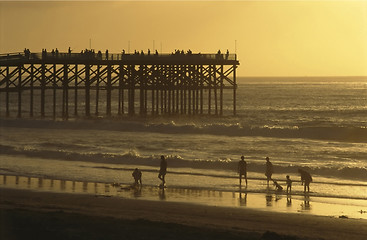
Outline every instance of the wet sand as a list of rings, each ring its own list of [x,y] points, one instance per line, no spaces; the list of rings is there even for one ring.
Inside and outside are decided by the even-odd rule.
[[[167,201],[166,199],[154,200],[116,196],[101,194],[86,194],[38,191],[0,187],[1,233],[1,239],[23,239],[23,234],[35,234],[40,239],[96,239],[100,238],[111,239],[133,239],[159,239],[251,239],[367,239],[367,221],[362,219],[341,218],[299,213],[288,213],[258,210],[250,208],[244,208],[209,205],[186,201]],[[162,196],[162,190],[150,188],[158,196]],[[125,188],[124,192],[132,191]]]

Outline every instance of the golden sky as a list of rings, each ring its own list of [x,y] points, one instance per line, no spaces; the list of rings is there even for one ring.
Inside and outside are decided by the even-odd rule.
[[[130,51],[153,49],[153,41],[155,49],[168,53],[177,49],[192,50],[193,52],[214,53],[221,49],[223,53],[228,49],[232,53],[236,51],[241,64],[237,71],[240,76],[367,76],[367,1],[312,1],[279,1],[269,0],[264,1],[103,1],[23,2],[8,2],[0,1],[0,53],[15,52],[28,48],[33,52],[40,52],[44,47],[50,52],[54,47],[64,52],[70,46],[75,53],[89,47],[90,41],[93,49],[119,53],[124,48],[127,52],[130,40]]]

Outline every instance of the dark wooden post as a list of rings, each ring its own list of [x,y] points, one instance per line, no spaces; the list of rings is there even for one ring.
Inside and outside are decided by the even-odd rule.
[[[203,97],[204,93],[203,94],[204,90],[204,82],[203,69],[203,65],[200,65],[200,114],[203,114],[203,107],[204,101]]]
[[[19,118],[21,117],[22,105],[22,65],[19,65],[18,68],[18,113],[17,117]]]
[[[69,103],[69,97],[68,93],[69,89],[68,82],[69,84],[68,73],[68,64],[64,64],[64,67],[63,72],[64,70],[63,85],[63,118],[68,119],[69,115],[69,111],[68,107]]]
[[[172,102],[172,83],[171,85],[172,77],[172,70],[171,72],[172,65],[169,65],[167,71],[168,69],[168,76],[166,81],[167,81],[166,83],[168,91],[168,101],[167,99],[168,103],[167,105],[168,107],[168,113],[171,114]]]
[[[143,65],[140,65],[139,68],[139,74],[138,72],[139,81],[138,81],[140,85],[139,87],[140,89],[140,115],[143,115],[144,113],[144,87],[143,70]]]
[[[233,65],[233,83],[234,81],[233,88],[233,114],[236,115],[236,90],[237,86],[236,81],[236,65]]]
[[[57,75],[56,68],[56,64],[53,64],[53,77],[52,81],[53,93],[53,119],[57,118],[56,117],[56,97],[57,83],[57,79],[56,81],[57,76],[55,75]]]
[[[112,97],[111,90],[112,90],[111,69],[112,68],[111,64],[108,64],[107,67],[107,81],[106,92],[107,90],[106,97],[106,112],[107,116],[111,117],[111,95]]]
[[[151,83],[152,81],[151,86],[151,102],[152,104],[151,115],[154,115],[155,113],[155,89],[156,73],[156,67],[154,64],[152,67],[152,76]]]
[[[224,115],[223,114],[223,90],[224,86],[223,81],[223,73],[224,75],[223,69],[223,65],[221,65],[220,80],[220,116]]]
[[[45,116],[45,92],[46,82],[45,69],[46,67],[44,63],[42,63],[41,74],[41,118],[44,118]]]
[[[209,72],[208,81],[208,113],[210,116],[211,112],[211,88],[212,76],[212,72],[211,65],[209,65],[208,68]]]
[[[129,115],[134,115],[135,113],[134,98],[135,100],[135,65],[130,65],[130,69],[129,84]]]
[[[30,117],[33,117],[33,107],[34,91],[34,64],[31,64],[30,77]]]
[[[99,114],[99,97],[100,77],[101,79],[100,72],[100,67],[101,67],[98,63],[97,68],[96,84],[96,88],[95,105],[95,115],[98,116]]]
[[[179,74],[178,74],[180,78],[180,87],[179,85],[180,89],[180,113],[183,114],[184,114],[184,93],[185,83],[183,73],[183,67],[181,64],[179,67]]]
[[[147,67],[148,66],[144,65],[143,72],[144,89],[144,115],[147,115],[148,109],[148,85],[149,75],[147,71]]]
[[[216,75],[216,65],[213,65],[213,72],[214,88],[214,92],[215,108],[215,115],[218,115],[218,102],[217,91],[218,83]]]
[[[9,70],[9,66],[7,66],[6,69],[6,116],[8,117],[10,116],[9,101],[9,91],[10,81]]]
[[[74,101],[74,105],[75,109],[74,114],[76,117],[78,114],[78,64],[76,64],[75,67],[75,84]]]
[[[123,111],[123,84],[122,86],[123,80],[123,67],[120,63],[119,68],[119,85],[118,102],[118,115],[121,116]]]
[[[85,115],[88,117],[90,117],[90,66],[91,65],[87,64],[85,66]]]
[[[188,114],[191,115],[191,111],[192,97],[192,93],[191,95],[192,89],[192,72],[191,65],[188,65],[186,70],[188,75],[189,75],[188,86]]]

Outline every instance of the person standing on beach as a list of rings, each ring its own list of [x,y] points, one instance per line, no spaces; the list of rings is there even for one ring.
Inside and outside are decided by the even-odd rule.
[[[272,178],[273,170],[273,166],[269,159],[269,157],[266,157],[266,170],[265,175],[267,178],[267,185],[269,185],[269,182]]]
[[[301,182],[303,186],[304,184],[304,192],[306,192],[306,187],[308,192],[309,192],[309,185],[311,181],[312,183],[312,178],[310,174],[306,171],[302,169],[298,169],[298,171],[301,175]]]
[[[158,177],[162,182],[163,183],[159,186],[164,186],[165,184],[165,177],[167,169],[167,162],[164,156],[162,154],[161,158],[160,169],[158,176]]]
[[[287,195],[289,193],[290,195],[291,191],[292,185],[292,180],[291,180],[289,175],[286,176],[287,190]]]
[[[245,160],[244,161],[244,156],[241,156],[241,159],[238,164],[238,169],[239,177],[240,187],[241,185],[242,181],[242,177],[243,175],[246,183],[246,187],[247,185],[247,164]]]

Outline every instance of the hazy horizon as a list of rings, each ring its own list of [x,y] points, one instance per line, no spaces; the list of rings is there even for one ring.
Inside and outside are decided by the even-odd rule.
[[[1,1],[0,6],[0,53],[22,51],[27,48],[34,52],[39,52],[44,48],[50,51],[57,48],[64,53],[70,46],[75,53],[90,47],[97,50],[120,53],[123,48],[127,51],[156,49],[160,52],[169,53],[176,49],[191,50],[195,53],[216,53],[220,48],[224,53],[227,49],[232,53],[236,52],[240,63],[236,76],[367,76],[367,1],[215,1],[181,1],[177,2],[157,1],[115,1],[111,2],[99,1],[72,1],[50,2],[19,1],[13,2]]]

